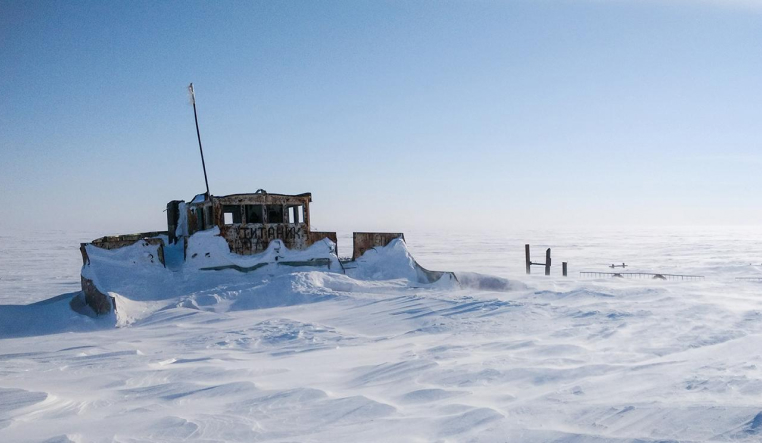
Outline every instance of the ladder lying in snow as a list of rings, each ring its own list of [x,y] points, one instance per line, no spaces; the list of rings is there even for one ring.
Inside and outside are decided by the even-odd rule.
[[[598,272],[582,271],[579,276],[586,277],[606,277],[629,278],[646,278],[662,280],[699,280],[704,279],[704,276],[657,273],[627,272]]]

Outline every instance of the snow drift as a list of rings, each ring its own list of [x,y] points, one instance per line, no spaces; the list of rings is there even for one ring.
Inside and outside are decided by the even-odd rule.
[[[322,301],[352,292],[380,293],[408,289],[459,289],[460,285],[454,273],[429,271],[415,261],[403,240],[395,239],[386,246],[370,249],[361,257],[351,262],[341,262],[335,254],[336,246],[327,238],[302,251],[289,250],[278,240],[272,241],[264,252],[248,256],[231,253],[226,241],[220,237],[218,227],[196,233],[190,237],[185,252],[180,244],[164,246],[165,265],[158,260],[158,246],[141,241],[118,249],[109,250],[90,245],[85,246],[90,263],[83,266],[81,275],[110,298],[114,306],[113,321],[116,326],[127,326],[169,307],[179,307],[209,311],[222,312],[307,304]],[[497,283],[495,278],[470,274],[465,277],[471,287],[481,281],[489,287],[509,288],[508,282]]]
[[[378,251],[346,273],[324,266],[268,266],[250,270],[256,262],[222,261],[185,268],[169,258],[166,270],[136,249],[135,263],[114,265],[114,272],[143,267],[156,286],[144,293],[140,283],[115,275],[103,275],[118,296],[123,328],[114,328],[116,316],[87,317],[70,310],[72,290],[57,279],[62,253],[54,260],[24,262],[26,274],[11,266],[21,254],[0,262],[0,332],[0,441],[196,441],[467,442],[642,442],[675,441],[759,442],[762,435],[761,283],[737,281],[733,277],[762,274],[762,234],[722,232],[683,239],[640,232],[592,237],[586,232],[549,238],[578,270],[623,260],[636,266],[707,274],[703,283],[525,276],[522,245],[537,231],[483,236],[432,235],[412,247],[421,263],[499,276],[459,273],[453,285],[421,283],[411,261],[372,265],[372,259],[401,251]],[[71,239],[55,235],[43,241],[45,251],[62,250],[71,255]],[[56,291],[66,294],[31,306],[10,304]],[[76,256],[68,279],[75,282],[80,263]]]

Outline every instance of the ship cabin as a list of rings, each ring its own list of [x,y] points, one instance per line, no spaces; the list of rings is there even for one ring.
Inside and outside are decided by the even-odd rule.
[[[164,235],[170,244],[180,244],[187,246],[187,239],[197,232],[217,227],[230,248],[230,252],[241,255],[251,255],[265,251],[272,240],[280,240],[287,249],[303,250],[324,239],[329,239],[336,246],[338,237],[335,232],[312,231],[310,225],[310,213],[311,193],[292,195],[269,193],[261,189],[256,192],[223,196],[199,194],[189,202],[174,200],[167,203],[167,230],[124,235],[102,237],[81,245],[84,265],[90,264],[85,247],[88,244],[105,249],[117,249],[141,241],[159,246],[158,261],[164,263]],[[354,232],[351,260],[357,259],[370,249],[387,245],[393,240],[399,238],[404,241],[404,234],[397,233]],[[333,248],[334,253],[339,256],[338,248]]]
[[[222,196],[199,194],[189,202],[174,200],[167,204],[167,230],[124,235],[106,236],[80,245],[83,262],[81,282],[86,304],[92,308],[97,315],[116,310],[116,303],[113,297],[99,290],[93,278],[88,246],[110,250],[122,248],[140,242],[144,245],[156,246],[156,255],[149,254],[151,262],[166,266],[165,247],[171,245],[182,247],[184,260],[188,244],[188,238],[197,232],[217,228],[229,246],[230,252],[241,255],[251,255],[265,251],[273,240],[280,240],[287,249],[303,250],[318,242],[329,239],[334,246],[330,251],[338,257],[336,232],[313,232],[310,227],[310,213],[311,193],[292,195],[272,194],[260,189],[254,193],[237,194]],[[344,263],[356,260],[370,249],[386,246],[396,239],[404,239],[403,233],[354,232],[352,257],[340,260]],[[419,267],[425,281],[430,283],[439,279],[443,273],[432,272]],[[218,270],[217,266],[200,270]],[[235,265],[227,268],[239,270]]]
[[[310,211],[309,206],[312,200],[311,192],[294,195],[274,194],[261,190],[253,193],[218,196],[197,195],[190,203],[174,200],[167,204],[168,239],[171,244],[183,239],[198,231],[219,227],[220,235],[227,241],[231,252],[242,255],[249,255],[265,251],[272,240],[279,239],[289,249],[302,250],[323,239],[328,238],[335,244],[337,241],[336,232],[312,232],[310,228]]]

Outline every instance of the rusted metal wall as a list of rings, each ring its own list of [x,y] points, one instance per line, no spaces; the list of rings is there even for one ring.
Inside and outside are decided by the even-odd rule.
[[[162,235],[167,235],[167,231],[156,231],[150,232],[113,236],[106,236],[96,239],[91,242],[93,245],[103,249],[115,249],[131,245],[141,240],[145,240],[150,244],[163,244],[162,240],[158,238],[153,238]]]
[[[220,197],[212,196],[209,201],[189,205],[188,220],[190,234],[197,230],[198,222],[197,218],[201,207],[205,205],[211,205],[211,218],[210,223],[205,223],[206,227],[218,226],[222,237],[227,241],[231,252],[243,255],[250,255],[264,251],[272,240],[281,240],[288,249],[304,250],[315,242],[314,237],[310,231],[309,222],[309,205],[312,195],[308,193],[296,195],[270,194],[262,192],[251,194],[237,194]],[[268,219],[267,210],[262,215],[264,223],[247,223],[244,205],[263,205],[267,207],[279,206],[286,222],[288,215],[287,208],[300,205],[303,209],[303,223],[271,223]],[[238,206],[242,223],[224,224],[224,206]],[[328,238],[330,235],[322,235],[316,239]],[[332,232],[335,243],[336,234]]]
[[[264,251],[272,240],[281,240],[288,249],[299,250],[304,250],[313,244],[326,238],[337,244],[337,236],[335,232],[309,232],[304,224],[237,224],[235,225],[224,225],[221,231],[221,236],[228,242],[231,252],[243,255],[250,255]]]
[[[200,203],[191,203],[186,206],[187,214],[187,230],[189,236],[200,230],[208,229],[216,225],[212,207],[212,203],[208,201]],[[203,225],[199,224],[201,219],[203,221]]]
[[[168,230],[167,231],[168,236],[168,240],[170,244],[174,244],[176,241],[176,236],[177,228],[180,216],[179,209],[180,203],[184,203],[182,201],[176,200],[168,202],[166,210]]]
[[[319,231],[317,232],[310,232],[310,245],[321,241],[326,238],[330,240],[334,243],[334,252],[338,257],[338,245],[337,236],[336,232]]]
[[[364,254],[366,251],[375,247],[382,247],[388,245],[393,240],[399,238],[404,241],[404,233],[382,233],[360,232],[355,232],[353,235],[353,254],[352,259],[355,260]]]
[[[313,244],[322,240],[326,238],[330,240],[336,244],[337,242],[337,236],[336,232],[318,231],[316,232],[310,232],[310,244]]]
[[[284,210],[284,216],[286,215],[285,208],[291,206],[303,206],[303,222],[309,231],[310,222],[309,215],[309,205],[311,201],[311,194],[309,193],[294,195],[259,193],[254,194],[237,194],[220,197],[212,197],[212,202],[214,209],[214,224],[220,227],[224,226],[223,206],[230,205],[252,205],[281,206]],[[270,224],[265,212],[263,224]]]
[[[221,229],[221,236],[228,242],[231,252],[243,255],[249,255],[264,251],[272,240],[280,239],[288,249],[302,250],[311,245],[310,234],[305,224],[235,224],[233,225],[223,225]]]

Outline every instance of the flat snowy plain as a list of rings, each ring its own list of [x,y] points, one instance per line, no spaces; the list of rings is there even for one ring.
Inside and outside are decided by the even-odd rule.
[[[406,233],[411,254],[428,269],[455,271],[463,284],[461,288],[424,287],[400,281],[352,281],[314,270],[269,279],[253,275],[251,284],[220,285],[213,290],[187,294],[180,304],[176,299],[134,306],[135,320],[128,326],[115,329],[113,319],[93,319],[72,313],[65,304],[79,288],[80,257],[77,245],[103,233],[0,233],[0,441],[88,442],[93,441],[261,441],[294,442],[433,441],[558,442],[647,441],[762,441],[762,282],[737,281],[735,277],[762,277],[762,229],[705,229],[524,231],[496,233]],[[627,270],[706,275],[698,282],[579,278],[579,270],[608,271],[607,264],[628,262]],[[553,247],[553,276],[524,275],[523,243],[532,243],[535,259],[542,260],[545,247]],[[339,244],[340,255],[351,249],[351,235],[342,235]],[[569,261],[570,277],[560,277],[560,262]]]

